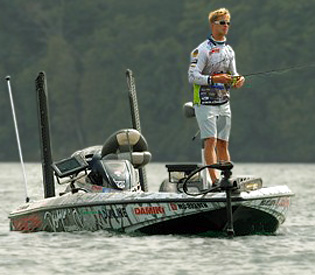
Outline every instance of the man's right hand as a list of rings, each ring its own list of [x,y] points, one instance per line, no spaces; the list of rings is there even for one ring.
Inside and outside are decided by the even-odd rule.
[[[218,75],[214,75],[210,78],[212,78],[212,82],[215,83],[231,84],[232,82],[232,76],[228,74],[216,74]]]

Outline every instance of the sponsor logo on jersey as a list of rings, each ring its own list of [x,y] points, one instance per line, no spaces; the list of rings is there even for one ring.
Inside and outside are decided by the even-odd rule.
[[[192,53],[192,57],[195,58],[197,57],[199,53],[198,49],[197,49]]]
[[[220,49],[218,48],[214,48],[209,51],[209,55],[211,55],[215,53],[219,53],[220,51]]]

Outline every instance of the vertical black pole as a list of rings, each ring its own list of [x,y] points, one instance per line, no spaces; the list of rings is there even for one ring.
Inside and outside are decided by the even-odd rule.
[[[127,78],[127,82],[129,98],[131,111],[132,120],[133,128],[140,132],[141,133],[140,119],[140,115],[138,105],[137,96],[136,92],[135,81],[132,71],[129,69],[127,69],[126,74]],[[145,192],[148,192],[148,187],[146,175],[146,171],[144,167],[143,167],[139,169],[139,173],[141,189]]]
[[[46,77],[44,72],[40,72],[38,76],[35,81],[36,91],[37,104],[39,127],[40,138],[41,152],[41,157],[43,178],[44,192],[44,197],[46,198],[55,196],[55,187],[54,183],[53,172],[51,168],[52,160],[51,152],[50,131],[49,121],[48,100],[48,93],[47,86]]]

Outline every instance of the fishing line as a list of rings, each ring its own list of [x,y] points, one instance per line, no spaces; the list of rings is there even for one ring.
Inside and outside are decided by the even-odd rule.
[[[249,77],[261,75],[274,74],[272,73],[284,72],[292,70],[299,69],[307,68],[315,66],[315,63],[310,63],[312,64],[302,65],[292,66],[283,68],[275,69],[264,71],[257,72],[243,75],[245,77]]]

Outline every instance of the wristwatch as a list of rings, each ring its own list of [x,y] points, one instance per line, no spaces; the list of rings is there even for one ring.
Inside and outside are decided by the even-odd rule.
[[[211,86],[213,84],[212,77],[213,76],[209,76],[208,79],[208,84]]]

